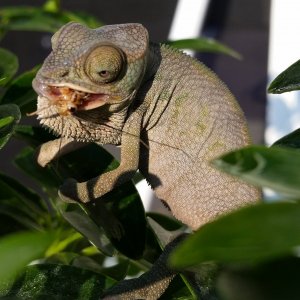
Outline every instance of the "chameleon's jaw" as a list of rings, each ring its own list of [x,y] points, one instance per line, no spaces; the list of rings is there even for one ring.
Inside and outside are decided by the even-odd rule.
[[[70,84],[52,85],[47,85],[36,79],[33,82],[33,88],[38,94],[40,96],[48,99],[50,104],[57,106],[58,110],[61,115],[65,115],[73,113],[77,111],[82,111],[94,109],[116,100],[116,96],[112,96],[107,94],[101,93],[94,93],[90,91],[82,89],[79,90],[78,88]]]

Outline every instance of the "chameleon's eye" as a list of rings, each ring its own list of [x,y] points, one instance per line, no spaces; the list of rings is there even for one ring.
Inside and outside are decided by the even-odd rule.
[[[100,46],[92,51],[87,58],[85,64],[85,72],[93,82],[98,83],[106,83],[114,81],[122,71],[124,60],[123,54],[117,49],[111,46]]]

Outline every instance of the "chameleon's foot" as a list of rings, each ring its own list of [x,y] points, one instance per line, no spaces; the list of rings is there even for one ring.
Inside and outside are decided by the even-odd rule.
[[[37,163],[42,167],[44,167],[48,164],[50,163],[53,158],[50,154],[49,156],[49,151],[45,151],[47,150],[47,144],[43,144],[36,150],[35,155]]]
[[[65,203],[70,203],[87,202],[82,200],[80,196],[80,186],[79,188],[80,183],[79,183],[75,180],[71,178],[69,179],[67,179],[59,189],[58,194],[62,201],[67,202]]]

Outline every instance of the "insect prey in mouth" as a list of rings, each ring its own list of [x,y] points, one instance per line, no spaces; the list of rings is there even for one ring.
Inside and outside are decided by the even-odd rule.
[[[56,105],[58,109],[58,113],[63,116],[66,116],[76,112],[78,109],[88,97],[88,94],[80,91],[71,89],[67,87],[63,87],[59,89],[60,93],[57,100],[56,101],[55,105]]]
[[[54,105],[57,109],[57,113],[61,116],[67,116],[72,114],[79,110],[85,110],[85,106],[86,108],[92,100],[95,100],[95,95],[66,87],[49,86],[43,87],[43,91],[42,96],[47,97],[50,106]],[[48,108],[42,108],[26,115],[30,116],[36,115]],[[100,95],[96,95],[99,97],[100,99]]]

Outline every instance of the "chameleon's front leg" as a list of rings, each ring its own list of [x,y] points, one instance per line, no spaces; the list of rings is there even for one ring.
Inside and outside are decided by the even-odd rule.
[[[77,142],[72,139],[60,138],[59,139],[53,140],[43,144],[38,148],[37,153],[37,160],[39,164],[44,167],[53,160],[58,158],[63,155],[73,151],[87,145],[89,143]],[[92,215],[101,216],[101,218],[97,220],[106,231],[113,237],[119,240],[122,235],[122,226],[119,222],[111,212],[107,210],[103,203],[89,203],[85,205],[87,210],[88,209]]]
[[[52,140],[41,145],[37,150],[37,161],[40,166],[44,167],[53,160],[58,158],[68,153],[87,145],[87,143],[79,142],[72,140],[74,139],[66,138],[57,138],[59,139]]]
[[[78,183],[72,179],[67,180],[61,187],[59,191],[59,194],[62,200],[66,202],[74,202],[74,200],[86,203],[96,199],[107,193],[117,186],[131,179],[138,168],[139,160],[141,117],[137,120],[133,115],[124,126],[121,142],[121,161],[119,167],[113,170],[100,175],[100,176],[93,178],[86,182]]]

